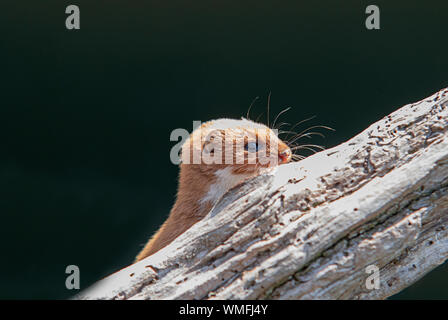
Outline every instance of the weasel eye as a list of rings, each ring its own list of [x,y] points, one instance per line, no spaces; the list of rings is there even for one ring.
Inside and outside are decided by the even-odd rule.
[[[253,152],[257,152],[259,149],[259,145],[255,142],[249,142],[245,144],[244,148],[246,151]]]

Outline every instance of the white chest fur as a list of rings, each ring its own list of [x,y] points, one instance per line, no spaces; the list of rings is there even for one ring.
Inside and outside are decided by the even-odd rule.
[[[231,172],[231,168],[226,168],[215,171],[216,178],[216,182],[211,185],[210,186],[209,190],[205,196],[200,200],[200,203],[203,204],[209,201],[215,204],[228,190],[237,185],[247,178],[249,176],[242,174],[234,174]]]

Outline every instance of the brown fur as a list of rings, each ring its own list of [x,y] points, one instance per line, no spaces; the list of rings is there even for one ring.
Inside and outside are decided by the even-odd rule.
[[[283,142],[267,127],[244,120],[231,120],[235,121],[241,121],[241,126],[232,125],[228,128],[215,128],[215,121],[221,121],[225,127],[227,119],[206,122],[193,132],[183,146],[182,151],[182,163],[180,167],[180,172],[177,198],[168,218],[157,232],[148,242],[136,258],[136,262],[155,253],[170,243],[194,224],[202,219],[208,213],[215,203],[211,201],[203,201],[212,186],[221,183],[215,173],[219,170],[230,167],[237,180],[241,177],[240,182],[259,173],[261,168],[272,166],[272,164],[260,164],[258,157],[255,164],[249,164],[248,157],[248,152],[240,148],[238,153],[236,146],[243,145],[250,140],[257,139],[260,145],[264,145],[267,150],[272,143],[278,143],[278,154],[267,155],[275,159],[280,159],[280,163],[290,162],[291,156],[289,147]],[[219,159],[220,152],[222,163],[207,164],[202,162],[198,164],[191,164],[194,152],[201,154],[207,152]],[[224,146],[227,142],[233,146],[232,155],[232,164],[225,164]],[[238,157],[245,160],[242,164],[234,163]]]

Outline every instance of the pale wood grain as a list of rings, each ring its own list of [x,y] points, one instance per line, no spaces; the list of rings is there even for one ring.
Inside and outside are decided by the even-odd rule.
[[[372,125],[360,134],[338,146],[316,154],[300,162],[280,166],[275,170],[244,183],[228,192],[205,219],[198,223],[161,251],[102,280],[75,297],[79,299],[384,299],[409,286],[448,258],[448,89],[444,89],[417,103],[407,105]],[[380,289],[367,290],[365,283],[367,277],[366,268],[369,264],[380,267]]]

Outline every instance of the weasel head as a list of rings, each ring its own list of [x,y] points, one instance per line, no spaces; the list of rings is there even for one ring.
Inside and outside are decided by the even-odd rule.
[[[269,168],[275,167],[281,164],[288,163],[291,159],[291,149],[277,135],[275,131],[264,125],[243,118],[239,120],[231,119],[221,119],[205,122],[193,132],[182,148],[181,181],[185,187],[197,189],[192,184],[201,183],[206,194],[202,197],[202,203],[206,200],[214,201],[231,188],[246,179],[257,175]]]
[[[280,164],[286,163],[291,160],[291,149],[277,135],[275,131],[264,125],[243,118],[242,120],[228,119],[221,119],[209,121],[204,123],[193,132],[182,148],[182,164],[199,164],[204,171],[217,171],[227,168],[232,174],[248,174],[259,173],[262,168],[274,167]]]

